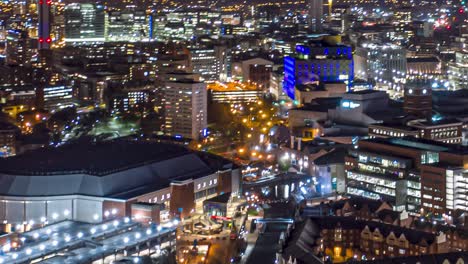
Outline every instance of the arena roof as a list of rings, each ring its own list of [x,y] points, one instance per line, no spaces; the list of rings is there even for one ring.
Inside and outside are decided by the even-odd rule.
[[[174,181],[178,181],[207,176],[217,171],[232,168],[232,164],[221,158],[201,152],[194,152],[182,146],[165,143],[154,143],[146,141],[134,141],[118,139],[104,142],[86,142],[74,143],[55,148],[44,148],[13,157],[0,160],[0,195],[17,196],[52,196],[78,194],[102,197],[110,197],[126,199],[167,187]]]

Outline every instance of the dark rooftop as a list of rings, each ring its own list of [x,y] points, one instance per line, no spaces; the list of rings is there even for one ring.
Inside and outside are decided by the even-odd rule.
[[[71,173],[85,173],[93,175],[104,175],[123,170],[176,157],[185,155],[191,152],[183,146],[165,143],[152,143],[140,141],[120,140],[111,140],[113,141],[95,142],[77,142],[68,144],[58,147],[51,147],[40,149],[20,155],[0,160],[0,173],[35,175],[51,174],[68,172]]]
[[[418,138],[408,137],[402,138],[378,138],[368,139],[364,140],[364,141],[390,145],[400,145],[398,146],[413,148],[423,150],[441,151],[445,151],[445,152],[449,151],[451,146],[440,142]]]
[[[344,148],[339,148],[333,150],[326,154],[325,154],[314,160],[314,164],[316,165],[320,165],[339,164],[344,164],[345,160],[345,156],[347,155],[347,150]]]

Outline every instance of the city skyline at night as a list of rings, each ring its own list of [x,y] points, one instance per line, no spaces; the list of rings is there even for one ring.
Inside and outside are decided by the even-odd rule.
[[[458,264],[468,262],[468,9],[466,0],[422,0],[251,0],[0,0],[0,264],[98,264],[140,263],[189,264],[314,264],[353,263]]]

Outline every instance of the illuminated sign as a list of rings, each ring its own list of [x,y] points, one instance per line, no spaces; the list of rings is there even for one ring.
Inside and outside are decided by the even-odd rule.
[[[349,108],[353,109],[359,107],[360,105],[359,103],[355,103],[351,101],[343,101],[342,103],[342,107],[345,108]]]

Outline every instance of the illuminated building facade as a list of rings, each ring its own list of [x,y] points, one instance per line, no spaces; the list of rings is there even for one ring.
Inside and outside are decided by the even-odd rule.
[[[354,76],[354,66],[352,48],[348,46],[340,45],[333,46],[324,44],[319,46],[306,46],[300,45],[296,46],[296,52],[294,55],[285,57],[284,62],[284,67],[285,71],[283,87],[286,94],[292,99],[294,99],[294,92],[297,85],[318,81],[338,81],[347,82],[348,85],[353,82]]]
[[[190,40],[194,37],[204,35],[218,35],[221,27],[221,13],[218,11],[205,8],[189,8],[185,9],[182,9],[156,16],[154,16],[154,21],[153,25],[155,34],[154,37],[158,40],[166,41],[170,39],[175,40]]]
[[[216,52],[214,47],[195,47],[190,49],[190,57],[191,61],[190,61],[193,72],[200,75],[202,81],[213,82],[219,79],[221,69],[220,68],[220,61],[216,56]]]
[[[243,83],[233,82],[225,83],[215,82],[207,85],[207,89],[211,92],[211,99],[216,102],[225,103],[234,103],[253,102],[257,100],[263,96],[264,92],[261,90],[256,88],[256,86],[250,83]]]
[[[65,42],[103,42],[105,39],[105,15],[103,6],[91,4],[82,4],[74,3],[66,6],[64,11],[65,21]]]
[[[447,70],[450,88],[450,89],[454,90],[463,89],[468,89],[468,53],[462,52],[456,52],[455,62],[449,64],[448,71]]]
[[[420,119],[409,121],[405,124],[373,124],[369,125],[369,135],[371,138],[378,137],[376,138],[403,137],[409,137],[422,138],[441,142],[451,144],[461,144],[463,141],[463,123],[457,120],[447,119],[434,120]]]
[[[31,48],[28,43],[30,43],[27,31],[17,30],[8,30],[7,36],[6,47],[6,64],[12,66],[25,66],[31,63]]]
[[[168,135],[187,138],[198,139],[201,137],[202,133],[207,127],[207,95],[206,84],[192,79],[181,79],[176,81],[170,81],[166,82],[164,91],[165,107],[165,130]]]
[[[364,80],[373,79],[375,82],[380,83],[394,89],[401,89],[406,77],[407,67],[406,50],[400,46],[392,44],[386,44],[364,43],[361,47],[357,47],[356,49],[354,58],[356,67],[355,71],[357,77]]]
[[[111,110],[121,112],[126,112],[130,110],[135,109],[143,108],[149,100],[149,91],[129,91],[123,93],[114,95],[110,104]]]
[[[73,106],[72,98],[73,100],[73,91],[72,87],[64,85],[60,85],[58,86],[52,86],[44,88],[44,108],[48,110],[53,110]]]
[[[407,137],[405,138],[389,138],[385,139],[379,138],[359,141],[357,149],[351,150],[345,162],[347,176],[347,193],[373,199],[381,199],[391,202],[397,210],[404,210],[430,212],[437,214],[448,214],[458,209],[464,210],[468,208],[468,199],[463,195],[468,176],[465,163],[468,157],[468,153],[465,148],[458,148],[432,141]]]
[[[106,19],[106,41],[140,41],[144,39],[148,39],[149,37],[148,25],[145,12],[146,11],[140,10],[127,9],[123,11],[114,11],[108,12]]]

